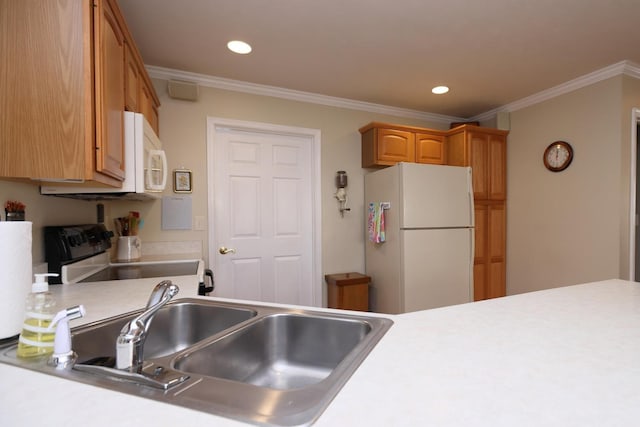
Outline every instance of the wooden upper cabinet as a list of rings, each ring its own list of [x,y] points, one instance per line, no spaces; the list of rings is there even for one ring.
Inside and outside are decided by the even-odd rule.
[[[132,47],[130,43],[125,43],[125,107],[126,111],[139,112],[140,103],[139,102],[140,83],[141,79],[138,62],[132,50]]]
[[[506,139],[508,132],[496,129],[482,128],[475,126],[465,125],[451,130],[447,142],[447,164],[457,166],[471,166],[472,170],[474,193],[474,198],[482,200],[506,200]]]
[[[142,58],[129,33],[125,30],[125,110],[135,112],[142,113],[157,135],[159,135],[159,118],[158,109],[160,105],[159,99],[144,66]]]
[[[415,137],[413,133],[404,131],[389,129],[377,129],[376,135],[377,145],[377,156],[376,160],[380,163],[387,162],[391,164],[399,162],[411,162],[415,161]]]
[[[159,134],[159,120],[158,109],[160,105],[159,100],[146,71],[143,63],[138,51],[134,44],[127,42],[125,45],[125,110],[142,113],[158,136]]]
[[[490,134],[488,144],[488,161],[489,187],[489,200],[506,200],[506,135],[498,135]]]
[[[133,62],[137,62],[137,73],[145,69],[115,0],[80,0],[42,1],[4,1],[0,2],[0,41],[0,57],[4,59],[0,81],[0,153],[0,178],[22,179],[31,182],[50,180],[73,183],[77,185],[103,185],[120,187],[124,176],[124,107],[135,109],[136,96],[135,79],[131,80]],[[153,99],[157,118],[158,97],[148,83],[149,96]],[[139,75],[145,82],[150,82],[146,72]]]
[[[445,136],[426,133],[415,133],[416,159],[416,163],[438,164],[442,164],[446,163]]]
[[[155,93],[150,85],[143,81],[140,87],[139,95],[140,105],[139,112],[141,112],[154,130],[157,136],[159,134],[159,123],[158,106],[159,104],[156,100]]]
[[[92,180],[115,186],[120,185],[120,181],[95,172],[94,85],[92,45],[93,41],[93,7],[89,1],[51,2],[2,1],[0,5],[0,14],[3,18],[0,27],[0,53],[3,63],[0,85],[0,108],[3,118],[0,122],[0,177],[26,179],[49,179],[74,182]]]
[[[488,147],[483,135],[470,133],[467,137],[468,141],[468,150],[470,151],[469,160],[469,164],[472,168],[472,181],[474,193],[474,198],[479,199],[488,199],[488,177],[487,173],[488,163]]]
[[[421,163],[444,164],[445,158],[445,138],[443,132],[433,131],[426,129],[372,122],[359,130],[362,135],[362,167],[366,168],[391,166],[401,162],[416,162]]]
[[[96,171],[123,181],[125,176],[124,163],[124,118],[125,96],[125,45],[123,32],[108,1],[98,2],[95,11],[95,29],[96,51],[95,55],[96,87]]]

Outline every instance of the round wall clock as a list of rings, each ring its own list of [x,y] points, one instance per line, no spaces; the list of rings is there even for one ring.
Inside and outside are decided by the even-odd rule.
[[[564,170],[571,164],[573,157],[573,149],[569,143],[562,141],[556,141],[549,145],[544,152],[543,159],[544,164],[547,169],[553,172],[559,172]]]

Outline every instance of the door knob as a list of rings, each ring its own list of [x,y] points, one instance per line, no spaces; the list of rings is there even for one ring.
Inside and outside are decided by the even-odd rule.
[[[234,253],[236,252],[235,249],[231,248],[227,248],[223,246],[222,245],[219,249],[219,253],[223,255],[225,255],[229,253]]]

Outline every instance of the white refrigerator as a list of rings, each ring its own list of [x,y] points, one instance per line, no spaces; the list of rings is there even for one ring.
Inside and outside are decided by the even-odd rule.
[[[375,312],[397,314],[470,302],[473,298],[474,226],[474,210],[471,168],[411,163],[401,163],[365,175],[365,212],[371,203],[378,207],[383,203],[385,242],[374,243],[366,233],[365,255],[366,274],[371,277],[371,309]]]

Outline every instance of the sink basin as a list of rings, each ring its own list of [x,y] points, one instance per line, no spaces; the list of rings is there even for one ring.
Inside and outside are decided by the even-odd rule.
[[[207,304],[194,300],[192,301],[179,301],[164,307],[156,313],[150,326],[144,348],[144,359],[154,359],[175,353],[255,316],[257,312],[251,309]],[[85,363],[103,359],[115,359],[115,341],[123,326],[138,313],[132,313],[126,316],[99,323],[74,333],[72,338],[74,351],[78,354],[78,363]]]
[[[115,369],[115,341],[123,325],[139,313],[129,313],[72,329],[73,348],[78,354],[78,363],[73,370],[56,369],[47,365],[46,360],[25,360],[16,358],[16,339],[0,347],[0,362],[116,391],[255,424],[274,426],[295,426],[312,424],[368,355],[392,324],[391,320],[373,315],[294,309],[253,304],[225,303],[203,298],[195,299],[186,298],[172,301],[156,313],[151,323],[143,354],[144,366],[140,374]]]
[[[371,324],[361,320],[330,318],[292,314],[274,314],[262,318],[233,333],[214,341],[179,358],[173,366],[177,370],[248,383],[259,386],[285,390],[305,387],[319,382],[326,378],[367,335],[371,330]]]

